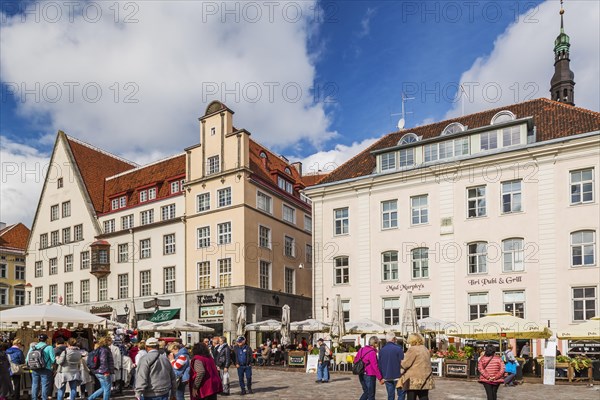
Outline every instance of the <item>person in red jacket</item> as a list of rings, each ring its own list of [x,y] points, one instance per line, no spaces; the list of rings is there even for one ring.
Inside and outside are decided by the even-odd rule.
[[[217,394],[223,392],[223,388],[221,378],[219,372],[208,348],[204,343],[200,342],[195,344],[192,351],[193,355],[191,362],[191,374],[189,382],[190,388],[190,400],[217,400]]]
[[[484,386],[488,400],[497,400],[497,392],[500,384],[504,383],[504,378],[505,366],[501,358],[495,355],[495,346],[491,344],[488,344],[485,349],[485,354],[478,360],[478,369],[480,374],[479,381]]]

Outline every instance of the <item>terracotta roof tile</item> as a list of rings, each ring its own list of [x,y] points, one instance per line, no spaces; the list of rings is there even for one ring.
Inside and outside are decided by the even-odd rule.
[[[25,251],[27,247],[27,244],[30,233],[30,231],[25,225],[21,223],[17,223],[6,227],[0,231],[0,247],[6,247]]]
[[[544,98],[541,98],[525,102],[484,111],[427,125],[391,133],[386,135],[369,147],[336,169],[318,183],[329,183],[372,174],[376,166],[375,158],[371,153],[372,151],[395,146],[404,134],[411,132],[425,139],[429,139],[439,136],[443,129],[452,122],[459,122],[471,129],[490,125],[492,117],[501,110],[508,110],[515,114],[517,118],[533,117],[537,132],[537,142],[545,141],[557,138],[570,136],[593,131],[600,130],[600,113],[585,109],[568,105]]]
[[[140,203],[139,198],[139,191],[153,187],[157,187],[157,199],[164,198],[170,196],[170,182],[173,178],[184,179],[186,171],[186,158],[185,154],[180,154],[175,156],[153,163],[130,170],[118,175],[106,179],[103,211],[107,212],[111,211],[111,197],[122,193],[126,193],[128,197],[127,202],[127,207],[135,206]]]
[[[104,182],[105,178],[122,172],[130,169],[135,168],[135,164],[126,161],[94,147],[67,136],[67,140],[74,158],[96,212],[100,212],[103,210],[104,198]]]

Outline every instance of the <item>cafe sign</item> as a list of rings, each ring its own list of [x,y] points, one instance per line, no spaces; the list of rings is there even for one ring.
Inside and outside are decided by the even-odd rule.
[[[90,309],[90,313],[95,314],[108,314],[113,312],[113,308],[110,305],[106,304],[107,305],[99,306],[92,306]]]
[[[223,305],[216,305],[214,306],[204,306],[200,307],[200,318],[218,318],[222,319],[223,317],[224,309]]]
[[[386,288],[386,292],[390,292],[400,291],[398,292],[407,291],[419,291],[424,289],[425,285],[421,283],[416,283],[414,284],[405,284],[387,285]]]
[[[473,286],[481,286],[481,287],[501,285],[509,285],[515,283],[522,283],[522,276],[509,276],[507,277],[491,278],[487,278],[471,279],[467,281],[468,285]]]

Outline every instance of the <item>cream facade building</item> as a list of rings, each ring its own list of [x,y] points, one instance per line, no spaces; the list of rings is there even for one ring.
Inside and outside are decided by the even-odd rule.
[[[4,223],[0,223],[0,310],[22,305],[26,305],[26,271],[25,254],[26,246],[29,235],[29,229],[21,223],[14,224],[8,226]]]
[[[336,294],[341,294],[347,320],[369,318],[392,325],[400,323],[407,292],[412,292],[419,318],[430,316],[450,322],[465,322],[489,313],[506,311],[560,330],[599,314],[600,272],[598,263],[600,135],[600,113],[545,99],[538,99],[387,135],[305,192],[313,201],[314,241],[315,249],[313,314],[326,321]]]

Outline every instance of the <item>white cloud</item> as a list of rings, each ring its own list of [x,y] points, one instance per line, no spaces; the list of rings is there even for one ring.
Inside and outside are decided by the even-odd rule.
[[[361,38],[367,36],[370,32],[370,23],[374,15],[376,10],[373,8],[368,7],[366,13],[363,17],[361,21],[361,31],[357,34],[359,38]]]
[[[337,144],[333,149],[326,151],[320,151],[307,157],[303,158],[292,156],[286,157],[293,161],[301,161],[303,165],[303,173],[307,174],[319,172],[331,172],[338,167],[374,143],[378,139],[374,138],[370,138],[359,142],[354,142],[350,145]]]
[[[465,114],[541,97],[549,98],[550,80],[554,71],[554,56],[553,52],[554,40],[559,33],[560,23],[557,1],[545,1],[535,11],[521,15],[518,21],[510,25],[503,34],[497,37],[493,50],[489,55],[477,59],[470,68],[462,74],[460,81],[473,88],[470,99],[465,101]],[[600,3],[596,2],[572,0],[565,4],[565,32],[571,37],[571,68],[575,74],[575,105],[594,110],[600,110],[600,99],[597,94],[600,83],[600,62],[597,51],[600,47]],[[450,118],[461,115],[461,101],[457,101],[445,117]]]

